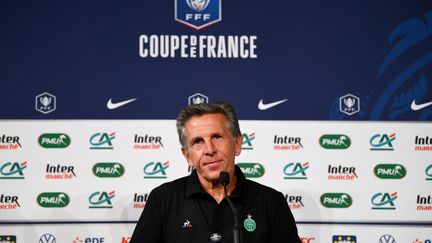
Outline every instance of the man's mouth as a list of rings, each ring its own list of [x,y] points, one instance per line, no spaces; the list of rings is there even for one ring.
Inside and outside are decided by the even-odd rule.
[[[205,166],[212,168],[214,167],[218,167],[221,162],[222,161],[211,161],[209,162],[205,162],[204,165]]]

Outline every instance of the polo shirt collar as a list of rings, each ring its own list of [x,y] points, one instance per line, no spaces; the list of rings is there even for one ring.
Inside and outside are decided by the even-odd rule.
[[[246,204],[246,189],[247,191],[246,179],[240,168],[236,165],[235,166],[235,172],[237,179],[237,184],[230,197],[231,199],[236,200],[238,199],[242,204]],[[196,169],[194,169],[187,179],[185,194],[186,197],[190,197],[194,196],[198,194],[207,194],[202,187],[199,181]]]

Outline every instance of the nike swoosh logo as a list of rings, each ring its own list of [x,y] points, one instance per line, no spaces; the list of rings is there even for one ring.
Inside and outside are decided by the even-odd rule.
[[[264,104],[262,99],[261,99],[258,105],[258,108],[261,110],[266,110],[283,103],[287,101],[288,99],[281,100],[274,102],[266,104]]]
[[[120,107],[130,103],[136,100],[138,98],[135,98],[123,101],[113,103],[111,98],[110,98],[107,103],[107,108],[111,110],[116,109]]]
[[[430,102],[425,103],[421,104],[416,104],[415,100],[413,100],[413,102],[411,104],[411,109],[415,111],[420,110],[427,107],[428,106],[432,105],[432,101]]]

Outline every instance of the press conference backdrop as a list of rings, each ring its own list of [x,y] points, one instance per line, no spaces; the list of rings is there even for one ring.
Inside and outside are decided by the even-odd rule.
[[[244,141],[237,163],[248,177],[282,192],[297,221],[302,242],[432,242],[432,125],[432,91],[430,87],[432,72],[432,1],[425,1],[242,1],[205,0],[131,1],[5,1],[0,2],[0,74],[2,103],[0,110],[0,242],[128,242],[136,222],[152,189],[160,184],[190,174],[190,169],[182,157],[175,129],[175,116],[182,107],[194,103],[228,100],[236,107],[240,120]]]

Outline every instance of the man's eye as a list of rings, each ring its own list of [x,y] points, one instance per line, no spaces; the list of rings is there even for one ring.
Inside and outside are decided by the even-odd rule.
[[[193,140],[193,145],[197,145],[202,144],[203,140],[199,139],[194,141]]]
[[[219,139],[223,137],[220,135],[215,135],[211,138],[215,139]]]

